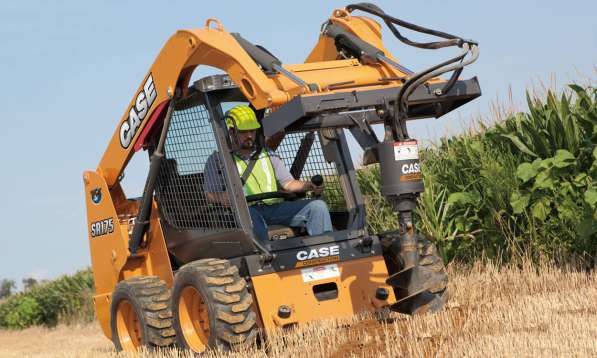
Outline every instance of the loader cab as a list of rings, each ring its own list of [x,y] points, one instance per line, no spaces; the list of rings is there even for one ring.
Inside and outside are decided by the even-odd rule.
[[[235,105],[248,102],[242,93],[227,75],[215,75],[202,78],[194,83],[187,95],[178,102],[173,114],[164,149],[165,160],[157,180],[156,197],[167,247],[176,266],[198,259],[211,257],[234,258],[253,254],[257,252],[252,241],[252,225],[237,169],[231,154],[230,143],[224,119],[225,111]],[[265,139],[268,147],[278,154],[296,179],[307,180],[318,174],[324,178],[325,190],[321,198],[328,204],[335,233],[321,237],[309,238],[295,228],[275,226],[268,227],[271,241],[265,245],[272,250],[295,246],[304,246],[312,239],[318,242],[333,241],[346,237],[349,232],[364,230],[364,208],[346,141],[341,129],[325,129],[320,131],[315,130],[280,133]],[[219,163],[218,171],[223,177],[222,188],[232,205],[227,207],[208,201],[204,188],[206,166]],[[256,111],[261,121],[267,121],[268,111]]]

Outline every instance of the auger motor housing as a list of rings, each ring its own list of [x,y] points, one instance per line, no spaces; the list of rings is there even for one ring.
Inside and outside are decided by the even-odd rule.
[[[409,139],[401,141],[385,141],[378,144],[378,150],[380,166],[381,182],[381,193],[393,202],[400,197],[414,195],[424,192],[424,186],[420,166],[417,141],[413,139]],[[397,207],[397,211],[412,210],[413,209]]]

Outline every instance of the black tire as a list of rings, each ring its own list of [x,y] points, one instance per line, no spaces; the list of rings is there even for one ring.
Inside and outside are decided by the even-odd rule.
[[[110,321],[112,337],[112,341],[117,351],[137,351],[141,345],[151,349],[169,347],[175,343],[175,332],[172,326],[172,317],[170,291],[164,282],[158,276],[140,276],[121,281],[117,284],[113,293],[110,309]]]
[[[252,344],[257,336],[256,316],[252,308],[253,300],[252,295],[248,292],[246,281],[239,276],[238,268],[226,260],[218,259],[202,259],[184,265],[176,274],[172,291],[173,325],[177,335],[177,344],[182,348],[191,350],[196,353],[200,353],[210,348],[218,348],[229,351],[240,344]],[[202,313],[192,312],[187,307],[200,307],[189,303],[199,301]],[[205,309],[208,314],[205,321]],[[191,326],[192,321],[198,322]]]

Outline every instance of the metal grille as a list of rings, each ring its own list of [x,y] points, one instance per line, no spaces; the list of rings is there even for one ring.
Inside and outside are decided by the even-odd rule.
[[[203,104],[182,110],[174,111],[165,144],[165,158],[158,177],[157,188],[156,192],[160,209],[169,224],[179,229],[208,229],[212,230],[233,229],[239,227],[237,219],[230,208],[209,202],[204,191],[204,174],[207,169],[207,165],[218,165],[219,160],[208,160],[212,155],[217,157],[218,149],[214,133],[209,118],[209,114]],[[227,196],[224,179],[221,183],[222,195]],[[216,172],[220,173],[223,180],[225,173],[219,168],[214,168]]]
[[[314,133],[315,134],[313,143],[306,157],[305,163],[299,179],[307,181],[311,180],[312,176],[319,174],[323,176],[325,188],[321,199],[324,200],[332,211],[346,210],[346,203],[335,163],[330,163],[325,160],[318,134]],[[287,133],[275,152],[281,157],[288,168],[292,168],[296,156],[300,149],[302,140],[307,136],[309,132],[304,132],[298,133]]]

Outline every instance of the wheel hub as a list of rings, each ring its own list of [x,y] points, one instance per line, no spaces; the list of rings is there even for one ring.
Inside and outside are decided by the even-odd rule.
[[[206,350],[209,344],[210,332],[208,307],[203,298],[196,288],[189,286],[183,289],[179,301],[179,319],[182,332],[185,340],[194,352],[202,352]]]

